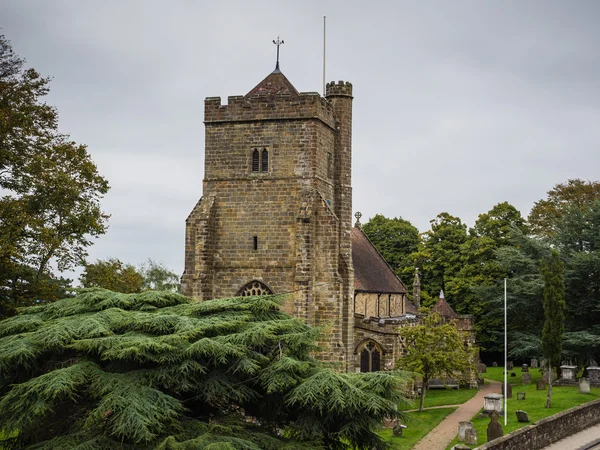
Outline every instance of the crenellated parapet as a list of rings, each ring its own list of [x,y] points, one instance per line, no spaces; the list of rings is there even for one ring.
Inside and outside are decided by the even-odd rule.
[[[274,120],[295,120],[317,119],[333,129],[335,122],[332,104],[316,92],[300,93],[296,96],[288,95],[279,95],[267,97],[263,96],[229,96],[227,105],[222,105],[220,97],[209,97],[205,99],[205,109],[204,122],[208,125],[222,123],[263,121]]]
[[[334,96],[338,96],[353,97],[353,87],[351,83],[343,81],[332,82],[326,84],[326,92],[325,96],[328,97]]]

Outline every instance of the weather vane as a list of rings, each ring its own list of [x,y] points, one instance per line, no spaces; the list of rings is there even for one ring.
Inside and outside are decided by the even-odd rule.
[[[279,69],[279,51],[280,45],[284,44],[284,42],[282,39],[281,41],[278,35],[277,40],[273,40],[273,42],[277,47],[277,54],[276,69],[274,70],[278,71]]]

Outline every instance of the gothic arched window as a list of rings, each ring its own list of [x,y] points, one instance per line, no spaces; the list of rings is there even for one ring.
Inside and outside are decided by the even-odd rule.
[[[372,372],[381,370],[381,360],[382,350],[380,345],[370,340],[359,346],[360,362],[360,372]]]
[[[259,161],[260,157],[259,152],[256,148],[252,152],[252,172],[259,172],[260,167],[260,163]]]
[[[261,172],[268,172],[269,170],[269,154],[267,149],[263,148],[261,155]]]
[[[255,280],[255,281],[250,282],[245,285],[238,291],[237,296],[253,296],[270,295],[274,293],[266,285],[259,281]]]

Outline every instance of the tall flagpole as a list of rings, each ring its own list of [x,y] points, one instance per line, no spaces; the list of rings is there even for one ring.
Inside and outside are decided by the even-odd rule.
[[[323,19],[323,94],[325,97],[326,91],[326,16],[324,16]]]
[[[507,425],[507,397],[508,392],[507,387],[507,334],[507,278],[504,278],[504,370],[504,425]]]

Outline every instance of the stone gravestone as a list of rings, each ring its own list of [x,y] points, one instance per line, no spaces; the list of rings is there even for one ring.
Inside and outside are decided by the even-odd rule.
[[[514,367],[513,362],[514,361],[508,361],[507,364],[507,370],[513,370]]]
[[[503,412],[503,400],[504,396],[500,394],[488,394],[484,396],[483,414],[490,415],[494,411],[500,414]]]
[[[490,422],[487,428],[487,441],[489,442],[493,440],[503,436],[503,429],[501,425],[498,420],[499,414],[495,411],[490,412]]]
[[[466,429],[472,429],[473,427],[473,423],[469,421],[460,421],[458,425],[458,441],[460,442],[464,442],[465,440]]]
[[[522,374],[522,383],[523,385],[532,383],[531,382],[531,374],[527,372],[526,372]]]
[[[498,364],[495,360],[492,364],[493,367],[497,367],[498,365]]]
[[[531,359],[531,362],[530,367],[533,368],[538,368],[538,360],[536,358],[532,358],[534,359]]]
[[[579,383],[579,392],[582,394],[590,394],[590,382],[585,378],[581,378],[580,382]]]
[[[512,398],[513,394],[512,393],[512,385],[509,383],[507,383],[507,393],[504,392],[504,390],[505,386],[503,382],[502,387],[502,394],[507,396],[507,398]]]
[[[528,365],[526,364],[522,364],[522,372],[525,373],[529,372]]]
[[[550,371],[547,369],[543,369],[543,374],[542,379],[545,384],[549,384],[550,376]]]
[[[516,413],[518,422],[529,422],[528,414],[525,411],[521,410],[517,410]]]
[[[600,367],[596,366],[589,366],[591,367],[587,367],[587,372],[590,383],[596,385],[600,385]]]
[[[476,430],[473,426],[472,428],[466,430],[465,435],[465,443],[469,445],[477,445],[477,434]]]
[[[458,438],[459,442],[464,442],[470,445],[477,445],[477,434],[472,422],[468,421],[459,422],[458,434]]]
[[[536,386],[536,390],[545,390],[546,386],[546,384],[544,380],[542,379],[538,380],[537,379]]]
[[[561,380],[568,381],[575,381],[576,379],[576,371],[577,367],[576,366],[566,365],[562,365],[564,366],[560,366],[561,372]]]
[[[485,364],[480,362],[476,366],[478,372],[481,373],[486,373],[487,367]]]

